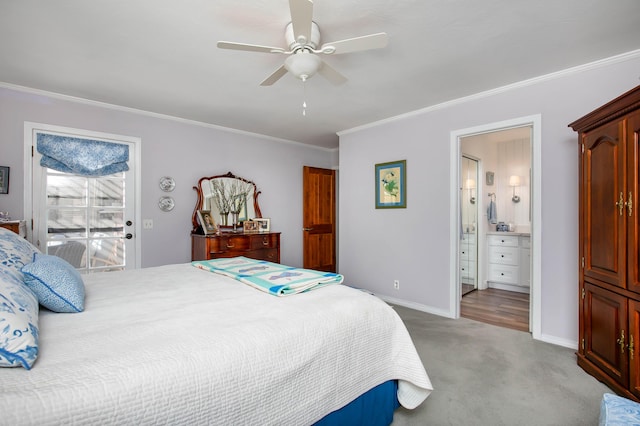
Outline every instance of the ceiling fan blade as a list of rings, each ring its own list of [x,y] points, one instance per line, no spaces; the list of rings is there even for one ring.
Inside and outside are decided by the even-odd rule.
[[[217,44],[218,48],[234,50],[247,51],[261,52],[266,53],[284,53],[285,49],[274,47],[265,46],[249,44],[223,41],[219,41]]]
[[[312,0],[289,0],[291,19],[293,28],[294,38],[297,42],[302,35],[305,39],[301,44],[304,44],[311,40],[311,31],[313,11],[313,4]]]
[[[283,64],[280,68],[279,68],[263,81],[260,85],[263,86],[268,86],[272,85],[276,82],[287,73],[287,70]]]
[[[345,83],[347,80],[347,78],[323,61],[322,65],[317,72],[328,80],[335,85],[339,85]]]
[[[326,53],[340,54],[352,52],[386,47],[388,43],[388,37],[386,33],[383,32],[374,34],[327,43],[322,44],[321,50]],[[335,49],[333,52],[325,51],[332,48]]]

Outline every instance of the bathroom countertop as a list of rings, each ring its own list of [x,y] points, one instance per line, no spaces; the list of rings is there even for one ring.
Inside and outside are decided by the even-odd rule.
[[[530,236],[530,232],[519,232],[501,231],[490,231],[485,234],[490,235],[504,235],[523,236]]]

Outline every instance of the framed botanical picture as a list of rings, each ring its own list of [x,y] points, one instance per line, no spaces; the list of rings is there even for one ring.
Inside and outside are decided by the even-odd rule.
[[[10,167],[4,166],[0,166],[0,194],[8,194],[9,192],[9,175]]]
[[[259,232],[269,232],[270,230],[270,219],[268,218],[257,218],[252,221],[259,223],[258,224],[258,228]]]
[[[391,208],[406,208],[406,160],[375,164],[375,205],[376,209]]]
[[[257,221],[253,220],[245,220],[243,223],[243,231],[246,232],[259,232],[259,224]]]
[[[210,210],[198,210],[198,218],[203,230],[205,235],[217,233],[217,226],[213,217]]]

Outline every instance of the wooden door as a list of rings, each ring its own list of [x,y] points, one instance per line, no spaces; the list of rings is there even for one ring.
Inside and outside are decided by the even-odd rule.
[[[335,171],[326,169],[304,166],[303,171],[303,236],[304,268],[332,272],[336,272],[336,243],[335,232],[336,228],[335,221],[336,214],[335,177]]]
[[[585,305],[584,309],[585,317],[585,347],[584,356],[616,383],[626,388],[628,383],[628,370],[629,366],[626,346],[628,342],[629,331],[627,326],[628,316],[627,298],[589,283],[585,283]]]
[[[638,198],[640,193],[640,110],[630,115],[627,121],[627,142],[628,146],[627,151],[627,176],[626,197],[627,207],[626,211],[627,225],[627,288],[637,293],[640,293],[640,251],[638,247],[640,236],[640,219]]]
[[[624,203],[626,199],[625,192],[626,144],[622,122],[616,122],[602,126],[583,135],[584,146],[582,178],[583,222],[583,240],[584,274],[585,279],[592,278],[626,289],[626,224]]]

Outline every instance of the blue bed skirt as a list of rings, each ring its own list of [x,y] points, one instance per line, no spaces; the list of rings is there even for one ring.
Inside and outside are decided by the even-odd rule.
[[[329,414],[313,425],[316,426],[352,426],[356,425],[379,426],[387,426],[391,424],[393,420],[393,413],[400,405],[397,399],[397,393],[398,385],[396,380],[392,380],[383,383],[371,389],[342,408]]]

